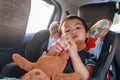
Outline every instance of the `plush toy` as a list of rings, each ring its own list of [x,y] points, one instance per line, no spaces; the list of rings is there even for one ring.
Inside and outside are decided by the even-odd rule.
[[[100,55],[102,47],[104,40],[104,39],[106,36],[109,30],[109,28],[110,28],[112,23],[111,20],[106,19],[102,19],[98,21],[90,28],[90,38],[88,40],[86,47],[86,49],[89,53],[94,54],[97,58],[98,59]]]
[[[49,28],[50,34],[48,45],[48,50],[49,48],[52,44],[56,42],[56,40],[60,38],[60,34],[59,29],[60,22],[56,21],[52,22]]]
[[[43,55],[35,62],[31,62],[26,59],[18,54],[13,54],[12,59],[13,57],[13,59],[19,67],[29,72],[25,74],[20,80],[80,80],[80,74],[76,72],[70,73],[63,73],[65,67],[67,63],[67,61],[69,58],[69,53],[68,55],[67,51],[62,51],[58,56],[57,53],[52,51],[48,51],[48,53],[44,55]],[[86,46],[86,44],[82,41],[78,40],[77,42],[76,40],[77,47],[79,51],[85,48]]]

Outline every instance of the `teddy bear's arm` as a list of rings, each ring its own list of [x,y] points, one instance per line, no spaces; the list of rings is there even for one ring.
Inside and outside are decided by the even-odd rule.
[[[75,72],[73,73],[57,73],[52,76],[52,80],[81,80],[81,76],[79,72]]]
[[[20,55],[18,54],[13,54],[13,56],[12,57],[14,62],[21,68],[27,71],[28,71],[32,70],[35,63],[33,63],[29,61]]]

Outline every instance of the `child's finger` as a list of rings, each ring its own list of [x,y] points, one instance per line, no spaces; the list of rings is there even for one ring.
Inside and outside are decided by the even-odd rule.
[[[64,49],[65,51],[68,50],[70,47],[70,45],[66,40]]]
[[[65,36],[62,36],[58,41],[59,46],[64,49],[65,48],[65,44],[66,40]]]
[[[62,50],[63,52],[63,49],[58,42],[56,46],[56,50],[59,54]]]

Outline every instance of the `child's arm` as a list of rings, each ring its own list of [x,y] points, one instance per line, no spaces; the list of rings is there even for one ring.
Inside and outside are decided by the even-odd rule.
[[[84,80],[88,80],[90,76],[90,73],[86,66],[83,64],[78,54],[77,47],[74,41],[69,39],[69,46],[70,46],[68,50],[72,63],[73,67],[75,72],[79,72],[81,76],[81,79]]]
[[[82,62],[79,56],[77,55],[73,57],[71,57],[73,67],[75,72],[79,72],[81,76],[81,79],[84,80],[88,80],[90,76],[90,74],[88,70]]]

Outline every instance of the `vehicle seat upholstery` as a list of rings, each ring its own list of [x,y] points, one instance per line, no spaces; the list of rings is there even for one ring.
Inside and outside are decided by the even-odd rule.
[[[38,61],[36,60],[40,57],[38,56],[41,56],[43,52],[47,50],[47,46],[50,34],[49,35],[49,31],[47,28],[46,30],[42,30],[36,33],[33,37],[29,44],[27,46],[25,52],[25,57],[29,60],[33,62]],[[34,57],[33,58],[33,56],[34,56]]]
[[[47,46],[49,37],[50,36],[49,31],[47,28],[46,30],[42,30],[36,33],[28,44],[25,51],[25,58],[32,62],[38,61],[36,60],[40,57],[38,56],[41,56],[43,52],[47,50]],[[18,67],[16,63],[12,62],[13,63],[10,63],[5,66],[0,74],[0,78],[7,77],[18,77],[18,78],[22,76],[25,72],[25,71]]]
[[[24,48],[20,48],[24,45],[22,45],[24,38],[26,30],[28,20],[29,16],[30,8],[31,4],[31,0],[0,0],[0,73],[2,69],[5,65],[6,64],[12,62],[11,56],[13,52],[17,52],[21,53]],[[3,56],[5,57],[2,57]]]
[[[79,14],[78,15],[85,20],[85,21],[89,27],[91,26],[96,22],[101,19],[109,19],[113,21],[114,15],[117,11],[116,6],[116,2],[106,2],[104,3],[99,3],[89,4],[81,6],[79,10]]]
[[[112,64],[112,60],[113,61],[116,50],[117,40],[117,34],[115,32],[109,31],[105,38],[104,43],[102,47],[102,52],[101,50],[100,56],[97,62],[93,75],[93,79],[96,78],[94,79],[98,78],[100,80],[106,80],[107,73],[111,64]],[[103,3],[96,3],[84,5],[79,8],[79,16],[85,20],[89,28],[96,22],[101,19],[108,19],[112,21],[113,21],[114,15],[115,14],[117,10],[116,7],[116,2],[105,2]],[[111,48],[111,52],[109,52],[110,48],[110,46],[112,46]]]

